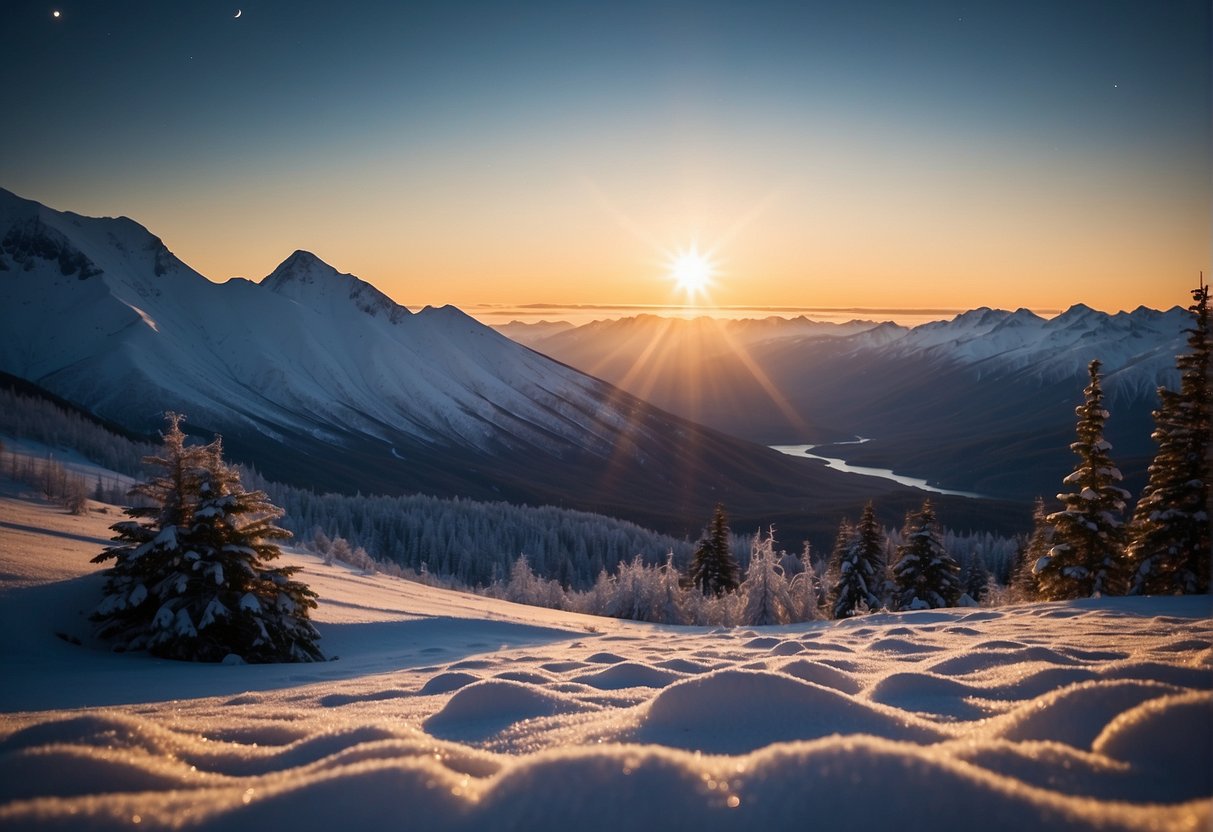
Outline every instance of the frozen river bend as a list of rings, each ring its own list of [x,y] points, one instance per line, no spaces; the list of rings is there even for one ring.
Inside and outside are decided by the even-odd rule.
[[[1208,829],[1213,791],[1213,633],[1209,598],[1109,599],[1010,607],[873,615],[841,622],[730,630],[660,627],[523,607],[360,573],[292,554],[323,599],[317,617],[331,663],[285,666],[198,666],[109,653],[90,643],[81,613],[100,590],[90,558],[106,535],[102,518],[71,518],[33,502],[0,501],[0,676],[0,828],[363,829],[809,829],[821,824],[877,828]]]

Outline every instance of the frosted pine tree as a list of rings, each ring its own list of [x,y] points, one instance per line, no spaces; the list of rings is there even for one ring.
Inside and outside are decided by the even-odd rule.
[[[874,505],[869,501],[866,505],[856,528],[856,540],[859,558],[866,566],[863,571],[870,572],[871,576],[867,583],[868,589],[873,598],[866,602],[872,610],[884,606],[885,598],[892,590],[888,577],[888,567],[886,555],[887,541],[882,529],[876,519]]]
[[[669,624],[686,624],[688,619],[686,592],[680,585],[680,573],[673,561],[673,552],[667,554],[666,562],[659,569],[659,576],[657,584],[657,608],[659,622]]]
[[[738,588],[738,567],[730,549],[728,521],[723,505],[718,503],[715,508],[709,525],[696,547],[690,567],[689,581],[702,593],[719,597]]]
[[[785,624],[793,621],[795,608],[787,581],[773,548],[773,528],[765,538],[760,533],[755,535],[752,543],[751,556],[745,580],[739,589],[744,601],[741,623],[750,626]]]
[[[178,582],[176,595],[165,599],[154,623],[148,650],[159,655],[196,661],[222,661],[231,656],[252,663],[323,661],[316,643],[320,636],[310,619],[310,610],[316,607],[316,593],[293,577],[300,568],[270,565],[281,555],[277,542],[290,538],[292,534],[274,524],[284,513],[270,502],[265,492],[245,490],[236,471],[224,462],[220,439],[201,449],[204,465],[199,473],[198,500],[189,531],[186,558],[190,568],[184,586]],[[172,626],[156,626],[172,617]]]
[[[876,521],[872,504],[868,502],[858,526],[852,527],[845,519],[840,526],[835,548],[837,578],[832,593],[833,600],[832,613],[834,618],[844,618],[880,608],[883,601],[877,593],[883,582],[884,561],[883,550],[883,536]]]
[[[531,567],[527,555],[523,554],[518,556],[511,566],[508,579],[499,595],[505,600],[520,604],[533,605],[539,605],[542,594],[540,586],[540,580],[535,574]]]
[[[631,562],[621,562],[618,567],[613,596],[608,603],[607,614],[612,617],[641,621],[657,622],[662,620],[662,602],[659,596],[659,576],[656,570],[646,565],[640,555],[636,555]]]
[[[594,615],[607,616],[610,600],[613,596],[615,591],[615,579],[603,568],[599,573],[595,582],[588,591],[582,593],[578,599],[578,611]]]
[[[169,414],[163,456],[149,457],[147,462],[165,471],[132,491],[152,503],[151,507],[127,509],[134,520],[115,524],[117,546],[106,549],[93,562],[115,561],[106,576],[105,596],[93,616],[100,634],[120,650],[146,649],[159,656],[196,661],[220,661],[232,656],[248,662],[322,660],[315,643],[318,637],[307,612],[315,606],[315,593],[291,577],[297,569],[268,566],[279,554],[276,542],[291,535],[273,524],[283,513],[260,492],[247,492],[241,487],[237,473],[223,462],[219,441],[205,447],[185,447],[180,415]]]
[[[795,575],[789,583],[790,592],[794,608],[794,616],[796,621],[808,621],[820,619],[824,617],[821,605],[822,586],[812,562],[810,542],[805,541],[803,550],[799,559],[801,568],[799,573]]]
[[[1152,437],[1159,446],[1133,517],[1125,556],[1133,566],[1132,594],[1185,594],[1209,592],[1211,563],[1210,508],[1210,483],[1213,478],[1210,460],[1211,407],[1210,370],[1209,287],[1203,285],[1193,292],[1194,302],[1189,308],[1195,319],[1188,338],[1189,353],[1176,358],[1182,381],[1178,392],[1159,388],[1160,408],[1154,412],[1155,428]]]
[[[896,589],[895,600],[898,610],[912,610],[955,606],[962,595],[958,564],[943,546],[940,529],[931,503],[927,499],[920,511],[907,515],[906,524],[902,531],[902,542],[897,551],[897,561],[893,568]]]
[[[1053,545],[1054,532],[1043,498],[1038,497],[1035,503],[1033,518],[1033,530],[1022,553],[1021,557],[1012,575],[1009,590],[1011,600],[1017,602],[1036,600],[1039,596],[1036,574],[1039,562],[1046,558]]]
[[[1110,458],[1111,445],[1104,438],[1104,426],[1110,414],[1104,407],[1099,371],[1101,362],[1094,360],[1089,365],[1090,382],[1084,391],[1085,402],[1077,408],[1077,441],[1070,445],[1079,458],[1075,470],[1062,481],[1073,490],[1056,495],[1064,509],[1047,517],[1054,531],[1054,545],[1034,566],[1039,595],[1043,600],[1053,600],[1123,594],[1126,588],[1123,549],[1125,531],[1122,516],[1130,494],[1118,485],[1123,477]]]
[[[113,524],[114,544],[92,559],[93,563],[115,562],[107,569],[102,601],[90,617],[97,625],[97,635],[111,642],[114,650],[118,652],[147,649],[153,632],[152,623],[157,618],[164,600],[188,583],[189,565],[186,559],[188,531],[198,499],[200,475],[203,467],[200,449],[185,447],[185,434],[180,430],[181,415],[166,413],[167,426],[161,454],[144,458],[144,464],[162,471],[145,482],[136,483],[129,495],[141,498],[147,505],[128,507],[123,511],[130,519]],[[188,632],[193,623],[183,628]]]
[[[958,603],[963,606],[973,606],[980,605],[985,599],[988,585],[991,579],[990,573],[983,560],[979,548],[961,559],[960,581],[962,589],[962,596]]]

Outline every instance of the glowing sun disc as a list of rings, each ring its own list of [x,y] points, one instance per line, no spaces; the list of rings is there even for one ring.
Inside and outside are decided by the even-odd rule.
[[[699,252],[696,245],[692,244],[689,249],[678,253],[671,257],[669,269],[670,276],[678,288],[691,295],[701,293],[708,288],[715,270],[709,254]]]

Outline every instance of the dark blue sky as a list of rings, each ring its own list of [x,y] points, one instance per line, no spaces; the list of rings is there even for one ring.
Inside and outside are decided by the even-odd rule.
[[[1207,1],[1119,2],[581,3],[371,3],[253,2],[245,5],[162,2],[8,3],[1,32],[0,186],[59,207],[90,213],[131,215],[162,235],[178,254],[212,278],[263,274],[294,247],[313,248],[340,268],[361,272],[401,300],[456,300],[631,302],[654,284],[654,251],[698,239],[719,249],[722,302],[846,303],[832,283],[890,277],[919,291],[964,294],[979,263],[1009,263],[997,276],[1022,275],[1023,305],[1064,305],[1112,278],[1130,306],[1135,286],[1163,280],[1174,297],[1209,260],[1210,14]],[[1035,294],[1071,276],[1074,297]],[[593,297],[580,289],[586,277],[602,290]],[[909,304],[949,304],[944,296]]]

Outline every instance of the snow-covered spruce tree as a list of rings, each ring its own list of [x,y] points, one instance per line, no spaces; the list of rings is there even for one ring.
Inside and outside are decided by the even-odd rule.
[[[991,577],[979,549],[961,558],[961,565],[960,580],[963,592],[961,600],[962,605],[970,602],[974,605],[980,605],[984,600]],[[968,601],[963,597],[967,595]]]
[[[962,595],[958,564],[942,545],[940,528],[929,498],[919,511],[908,514],[902,533],[903,542],[897,549],[897,560],[893,570],[896,589],[895,602],[899,610],[912,610],[955,606]]]
[[[317,597],[306,585],[292,578],[298,568],[269,566],[279,555],[277,542],[291,536],[273,523],[283,514],[262,492],[245,491],[236,472],[223,461],[220,441],[202,447],[185,448],[179,415],[170,414],[164,456],[147,460],[166,472],[133,490],[156,505],[148,509],[128,509],[130,516],[152,518],[152,522],[125,521],[114,526],[120,545],[107,549],[93,562],[115,561],[107,576],[106,596],[94,615],[100,635],[112,639],[117,649],[145,649],[159,656],[196,661],[221,661],[233,656],[248,662],[315,661],[324,659],[315,643],[320,637],[308,617]]]
[[[764,538],[761,533],[757,533],[752,541],[751,556],[745,579],[740,588],[744,603],[740,624],[750,626],[785,624],[794,620],[795,608],[788,583],[773,548],[773,527]]]
[[[1046,558],[1053,545],[1054,532],[1043,498],[1037,497],[1035,504],[1033,518],[1033,530],[1026,544],[1010,579],[1009,594],[1010,600],[1014,602],[1034,601],[1040,596],[1036,575],[1036,565],[1042,558]]]
[[[824,606],[829,612],[829,617],[833,617],[839,597],[838,590],[841,580],[841,564],[854,544],[855,534],[855,529],[849,518],[844,517],[840,521],[834,544],[827,562],[826,572],[823,580],[826,590],[826,596]],[[844,617],[850,615],[849,611],[844,613]]]
[[[1079,459],[1074,471],[1062,481],[1073,491],[1056,495],[1064,509],[1047,517],[1054,530],[1054,544],[1044,558],[1039,559],[1034,566],[1040,599],[1053,600],[1124,594],[1127,585],[1123,548],[1125,537],[1123,513],[1130,494],[1118,485],[1123,477],[1110,458],[1111,445],[1104,438],[1104,426],[1109,414],[1104,406],[1099,372],[1100,362],[1094,359],[1089,366],[1090,381],[1084,392],[1085,402],[1077,408],[1077,440],[1070,446]]]
[[[723,505],[718,503],[703,536],[696,546],[689,570],[690,581],[702,594],[720,596],[738,588],[738,565],[730,550],[728,521]]]
[[[844,618],[880,608],[883,602],[877,592],[883,583],[884,561],[884,545],[883,534],[875,518],[873,505],[870,501],[865,508],[859,526],[851,527],[845,519],[840,526],[835,552],[837,556],[837,581],[833,589],[833,618]]]
[[[165,601],[156,619],[165,619],[171,613],[178,625],[192,619],[197,630],[194,638],[184,637],[176,623],[168,632],[155,634],[148,649],[157,654],[195,661],[220,661],[233,654],[248,662],[319,661],[324,659],[316,644],[319,637],[308,612],[316,607],[316,593],[293,577],[300,568],[269,565],[281,555],[276,541],[290,539],[291,533],[274,525],[284,512],[269,502],[265,492],[245,490],[235,469],[223,462],[221,441],[217,439],[203,449],[204,462],[199,485],[199,500],[188,536],[191,551],[185,555],[190,567],[185,591]]]
[[[874,505],[869,501],[866,505],[856,528],[856,542],[858,549],[858,556],[867,566],[871,574],[867,589],[876,601],[869,600],[865,602],[874,610],[883,606],[885,600],[882,595],[886,590],[891,593],[891,586],[887,587],[888,582],[888,567],[886,555],[887,541],[882,529],[876,519]]]
[[[1131,592],[1135,594],[1188,594],[1209,592],[1211,563],[1210,506],[1210,484],[1213,478],[1210,454],[1211,423],[1209,289],[1203,284],[1193,292],[1193,327],[1187,331],[1190,352],[1176,358],[1181,377],[1179,392],[1159,388],[1160,407],[1154,412],[1155,428],[1152,437],[1159,446],[1130,526],[1126,556],[1133,569]]]
[[[201,465],[200,448],[185,448],[180,415],[171,412],[166,414],[167,427],[160,456],[147,456],[143,462],[162,471],[145,482],[136,483],[129,496],[141,498],[146,504],[125,508],[125,514],[131,518],[111,525],[114,544],[92,559],[92,563],[116,562],[107,570],[103,599],[92,615],[99,636],[111,642],[115,651],[147,650],[152,632],[152,621],[161,606],[161,597],[175,590],[178,565],[184,563],[186,539],[198,497]]]

